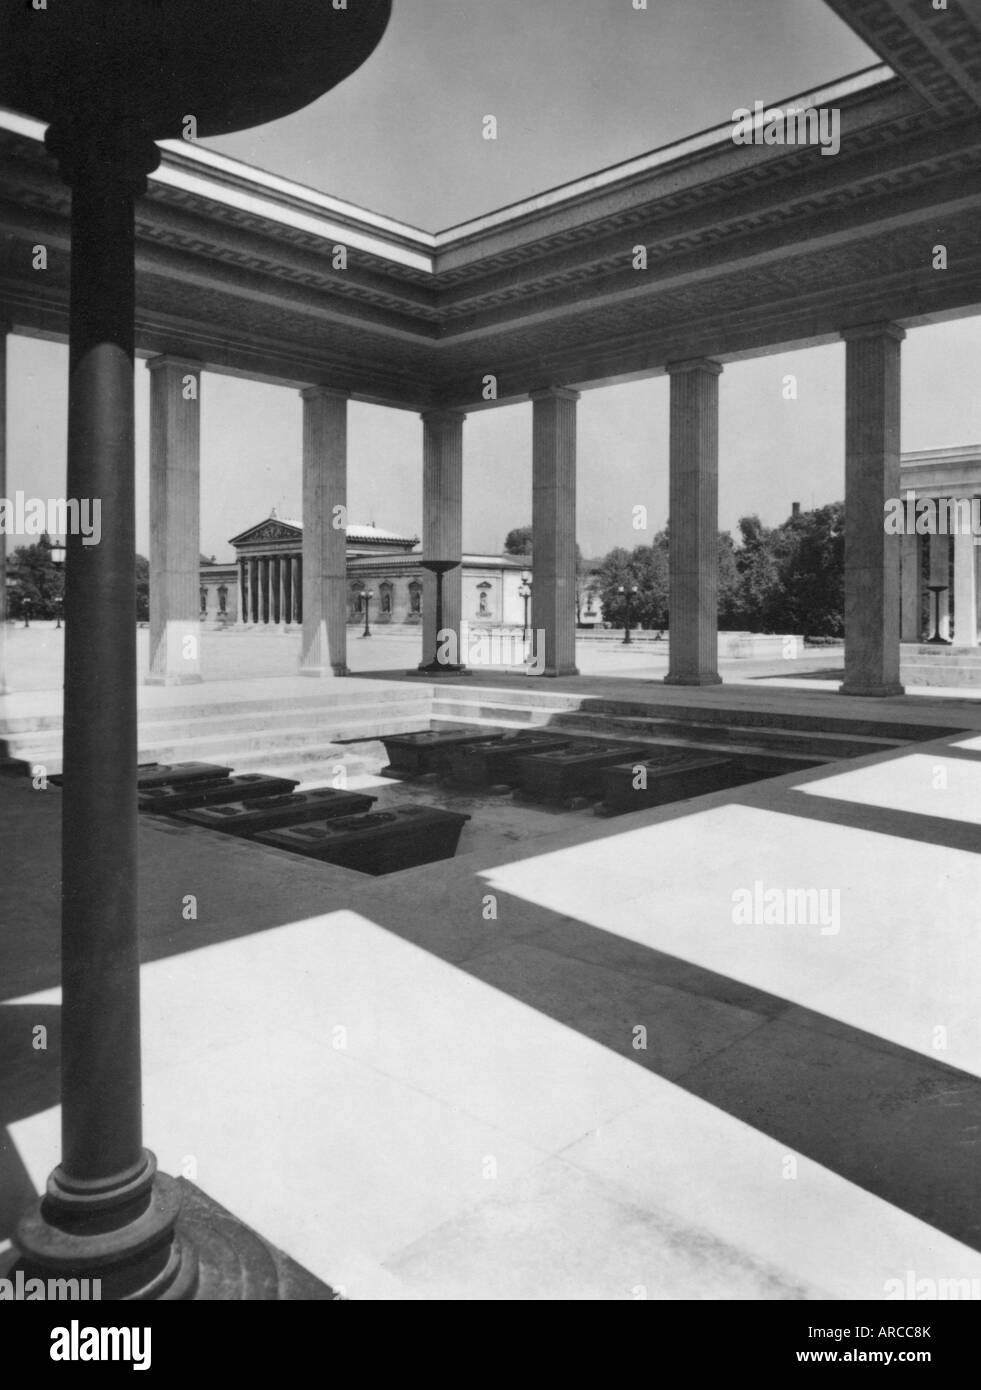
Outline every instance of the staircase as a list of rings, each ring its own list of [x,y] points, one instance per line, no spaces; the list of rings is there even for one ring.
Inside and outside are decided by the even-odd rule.
[[[348,776],[376,772],[386,761],[382,745],[373,743],[383,734],[429,728],[431,686],[381,685],[369,695],[344,691],[342,682],[328,691],[315,686],[308,695],[269,700],[234,700],[141,709],[139,721],[139,760],[146,763],[215,762],[233,767],[237,773],[260,770],[293,777],[302,782],[331,780],[342,766]],[[0,752],[7,749],[0,765],[43,766],[49,775],[62,771],[62,734],[60,714],[7,718],[0,725]]]
[[[459,722],[514,728],[547,726],[574,735],[615,737],[734,753],[765,754],[798,767],[881,752],[952,733],[951,726],[934,726],[894,719],[874,719],[845,716],[820,716],[764,710],[681,704],[675,701],[636,703],[569,694],[494,688],[436,686],[432,702],[433,727],[450,727]]]
[[[952,688],[965,687],[965,696],[972,687],[975,694],[981,693],[981,647],[932,645],[925,644],[901,644],[901,681],[908,686],[928,686]]]
[[[863,717],[739,707],[741,702],[688,703],[685,698],[660,699],[655,693],[644,702],[549,690],[540,682],[525,686],[480,686],[470,681],[451,684],[377,681],[356,690],[341,680],[300,693],[295,688],[263,698],[192,697],[142,708],[139,723],[140,762],[218,762],[241,772],[260,771],[292,777],[302,783],[337,782],[339,768],[347,778],[376,773],[388,762],[380,739],[385,735],[464,724],[509,729],[549,727],[575,737],[608,737],[755,756],[762,766],[786,771],[893,749],[953,732],[952,727],[921,724],[895,717]],[[62,771],[61,714],[9,716],[0,722],[0,765],[25,770],[40,765],[50,774]]]

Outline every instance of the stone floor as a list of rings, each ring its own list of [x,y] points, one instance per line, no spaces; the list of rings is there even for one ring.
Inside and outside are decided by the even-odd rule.
[[[981,799],[981,711],[913,699],[856,702],[868,712],[963,723],[966,733],[610,821],[545,813],[471,836],[457,860],[375,880],[193,829],[143,820],[141,842],[146,1138],[167,1170],[185,1175],[320,1277],[359,1299],[881,1299],[907,1279],[980,1279],[981,1073],[978,811]],[[5,849],[0,895],[0,1124],[0,1240],[58,1158],[57,791],[0,777],[0,833]],[[779,914],[745,924],[734,903],[776,890],[811,890],[836,909],[805,925],[779,925]],[[769,682],[728,692],[754,702],[843,713],[852,702],[817,689],[775,690]],[[36,1025],[48,1028],[48,1051],[32,1047]],[[182,919],[185,895],[197,897],[197,920]],[[683,692],[686,699],[718,700],[717,692]]]

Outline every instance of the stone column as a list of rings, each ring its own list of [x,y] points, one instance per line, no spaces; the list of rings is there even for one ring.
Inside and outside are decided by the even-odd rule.
[[[669,510],[670,524],[669,567],[669,671],[664,682],[677,685],[704,686],[722,683],[718,671],[718,445],[719,377],[723,369],[719,363],[704,358],[668,364],[670,380]]]
[[[248,560],[250,576],[250,605],[249,620],[251,625],[258,626],[261,620],[260,569],[257,557],[253,557]]]
[[[199,474],[200,428],[200,364],[166,354],[150,360],[150,577],[150,684],[173,685],[200,681],[200,497]]]
[[[299,673],[323,679],[348,674],[346,612],[347,404],[349,393],[320,386],[303,389],[303,515],[302,586],[303,634]]]
[[[66,570],[61,877],[61,1162],[48,1178],[45,1196],[20,1223],[16,1238],[26,1273],[50,1277],[97,1275],[106,1300],[188,1297],[197,1283],[196,1263],[175,1233],[182,1193],[176,1182],[156,1172],[155,1158],[143,1147],[140,1042],[135,556],[134,389],[135,241],[134,202],[160,157],[156,148],[106,121],[98,126],[80,120],[79,132],[50,125],[44,140],[72,188],[67,496],[101,501],[101,541],[88,547],[81,536],[68,533]],[[181,617],[198,615],[197,550],[187,598],[181,589]],[[166,488],[160,498],[172,537],[177,498]],[[157,415],[157,475],[161,482],[160,446],[171,439]],[[168,415],[179,433],[177,404],[165,393]],[[170,569],[158,565],[164,585]]]
[[[264,555],[260,560],[261,584],[261,622],[268,627],[271,619],[271,588],[270,557]]]
[[[954,537],[954,641],[957,646],[977,646],[977,602],[974,537],[969,529],[965,532],[959,528]]]
[[[900,595],[900,548],[897,537],[886,534],[884,523],[885,502],[900,497],[900,390],[901,344],[906,331],[894,323],[876,323],[845,330],[842,335],[846,343],[846,518],[845,541],[845,678],[839,692],[846,695],[889,696],[904,693],[899,677]]]
[[[282,559],[278,555],[271,558],[271,594],[272,620],[275,625],[281,626],[283,622],[282,597]]]
[[[543,676],[553,677],[578,674],[576,659],[576,481],[578,392],[559,387],[533,393],[533,573],[531,626],[533,631],[532,657],[544,655]]]
[[[302,622],[302,586],[301,577],[302,569],[300,556],[293,556],[291,562],[291,585],[293,621],[298,624]]]
[[[466,414],[453,411],[423,412],[423,559],[462,561],[463,428]],[[442,631],[454,634],[456,651],[439,643],[436,627],[436,578],[428,571],[423,574],[423,640],[421,669],[442,657],[445,665],[464,664],[460,630],[462,611],[462,563],[442,576]]]
[[[922,639],[922,589],[920,559],[920,537],[915,534],[904,534],[901,540],[901,640],[906,643],[919,643]]]
[[[7,498],[6,452],[7,356],[7,342],[8,326],[0,320],[0,497]],[[4,532],[0,530],[0,695],[6,694],[8,687],[6,681],[6,626],[7,612],[6,589],[6,566],[7,538]]]
[[[935,534],[929,536],[929,576],[930,584],[939,584],[948,586],[942,593],[930,595],[930,636],[935,630],[934,623],[938,617],[937,626],[940,636],[948,640],[951,636],[950,609],[950,536],[946,534]],[[938,498],[938,515],[944,499]]]

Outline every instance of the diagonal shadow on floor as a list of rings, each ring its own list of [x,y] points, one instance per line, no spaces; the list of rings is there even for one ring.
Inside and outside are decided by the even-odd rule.
[[[501,934],[488,937],[478,906],[488,886],[477,865],[460,864],[443,878],[420,868],[400,876],[396,892],[384,879],[326,895],[320,912],[346,905],[378,925],[690,1093],[963,1243],[981,1250],[981,1213],[978,1209],[981,1079],[728,977],[498,890]],[[284,904],[272,892],[256,903],[246,927],[227,900],[216,910],[216,931],[207,944],[299,919],[301,903],[295,891]],[[19,1065],[0,1077],[0,1116],[7,1120],[52,1104],[49,1076],[40,1083]],[[263,882],[276,872],[272,857],[249,861],[237,845],[228,849]],[[889,812],[863,805],[861,826],[893,833]],[[163,930],[153,956],[181,953],[169,927]],[[753,787],[726,802],[759,806],[764,793]],[[957,822],[946,821],[946,843],[958,845],[962,832]],[[634,1047],[637,1026],[646,1028],[646,1049]],[[819,799],[797,796],[813,816]],[[698,815],[698,803],[686,803],[682,814]],[[215,841],[212,856],[217,864],[225,850]],[[720,1154],[720,1189],[724,1184],[724,1154]],[[638,819],[630,816],[622,828],[637,828]],[[45,961],[44,942],[32,944]],[[294,887],[305,879],[296,867]],[[168,910],[179,920],[176,901]]]
[[[9,1239],[19,1218],[36,1198],[35,1187],[19,1156],[8,1126],[31,1115],[57,1105],[60,1095],[60,1007],[36,1004],[0,1005],[0,1239]]]

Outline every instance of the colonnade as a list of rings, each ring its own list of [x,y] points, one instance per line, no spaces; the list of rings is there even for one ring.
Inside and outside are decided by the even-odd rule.
[[[302,622],[302,555],[270,555],[243,557],[239,563],[239,621],[246,625],[270,624],[288,626]]]
[[[909,538],[889,537],[883,526],[884,503],[900,490],[900,359],[904,330],[894,323],[874,323],[842,332],[846,347],[846,415],[845,672],[842,693],[871,696],[899,694],[901,584],[907,595],[903,635],[910,640],[913,575]],[[240,578],[241,613],[254,622],[303,623],[301,673],[318,678],[347,674],[346,541],[348,393],[321,386],[303,388],[303,558],[243,560]],[[201,363],[190,358],[165,354],[150,360],[150,682],[173,684],[200,681],[199,540]],[[717,569],[719,394],[720,362],[697,358],[666,364],[670,383],[670,684],[695,686],[719,683],[717,648]],[[576,453],[577,391],[560,384],[533,394],[533,524],[536,556],[531,621],[544,643],[544,675],[575,675]],[[465,413],[426,410],[423,420],[423,549],[426,559],[461,560]],[[955,608],[976,624],[973,547],[955,544]],[[458,566],[443,578],[443,629],[460,635],[462,571]],[[423,593],[423,665],[433,660],[440,648],[435,627],[434,580],[428,575]]]

